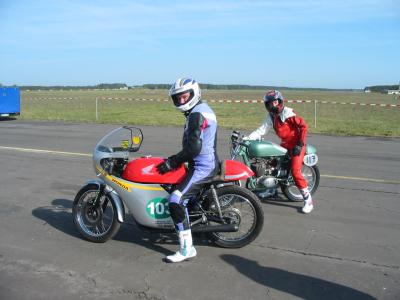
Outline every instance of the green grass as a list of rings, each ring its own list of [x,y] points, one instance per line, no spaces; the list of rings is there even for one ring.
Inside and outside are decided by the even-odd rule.
[[[60,120],[64,121],[133,124],[138,125],[171,126],[182,126],[184,122],[183,116],[173,106],[171,102],[155,102],[130,100],[126,98],[168,99],[167,90],[150,90],[138,89],[126,91],[115,90],[93,91],[22,91],[21,110],[20,119],[33,120]],[[291,107],[307,121],[310,132],[343,135],[389,136],[394,137],[400,136],[400,107],[382,107],[317,103],[317,116],[315,128],[314,108],[314,102],[309,103],[287,103],[287,106]],[[265,108],[262,103],[217,103],[209,102],[210,106],[214,109],[217,115],[219,126],[231,129],[252,130],[260,125],[266,114]],[[347,102],[399,104],[400,100],[391,95],[356,92],[305,91],[282,91],[287,99],[296,99],[335,102]],[[218,90],[205,90],[202,97],[207,100],[261,100],[264,92],[255,90],[222,91]],[[98,118],[96,121],[95,106],[97,96],[98,100]],[[125,99],[107,100],[108,97]]]

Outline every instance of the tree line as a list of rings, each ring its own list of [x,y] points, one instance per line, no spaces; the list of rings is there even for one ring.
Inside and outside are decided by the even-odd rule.
[[[96,85],[74,86],[65,86],[61,85],[51,86],[43,86],[31,85],[19,86],[21,90],[81,90],[104,89],[132,89],[136,88],[153,89],[161,89],[165,90],[170,88],[171,84],[148,84],[129,86],[125,83],[102,83]],[[288,87],[280,86],[258,85],[229,84],[216,84],[200,83],[201,89],[220,90],[267,90],[271,89],[294,90],[302,90],[307,91],[311,90],[316,91],[363,91],[360,89],[338,89],[316,88],[308,88]],[[374,86],[368,86],[364,88],[364,91],[368,90],[372,92],[376,92],[385,93],[389,90],[396,90],[400,89],[400,85],[378,85]],[[9,87],[17,87],[17,85],[12,85]],[[0,88],[5,86],[0,83]]]
[[[198,83],[202,89],[219,90],[269,90],[273,89],[284,90],[303,90],[308,91],[306,90],[325,91],[362,91],[355,89],[338,89],[316,88],[308,88],[290,87],[278,86],[258,85],[254,85],[232,84],[216,84]],[[144,84],[141,86],[135,86],[140,87],[148,89],[169,89],[171,86],[171,84]]]
[[[386,92],[389,90],[399,90],[400,88],[400,84],[398,85],[382,85],[372,86],[368,86],[363,90],[368,90],[372,92],[388,93]]]
[[[35,85],[18,86],[21,90],[82,90],[103,89],[120,89],[124,88],[127,89],[128,85],[124,83],[113,83],[109,84],[105,83],[102,83],[97,85],[75,86],[64,86],[60,85],[52,86],[33,86]],[[16,86],[18,85],[13,85],[9,87],[18,87]],[[0,82],[0,87],[4,86]]]

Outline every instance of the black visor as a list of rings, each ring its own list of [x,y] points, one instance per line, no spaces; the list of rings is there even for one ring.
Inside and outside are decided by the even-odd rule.
[[[178,107],[186,104],[194,97],[194,93],[193,89],[191,89],[189,90],[172,95],[171,97],[173,101],[175,106]],[[183,94],[187,93],[188,91],[190,94],[189,98],[184,102],[186,103],[179,103],[179,99],[177,98]]]
[[[266,101],[264,101],[265,106],[268,112],[273,113],[278,113],[279,111],[279,107],[283,107],[282,106],[283,101],[279,99],[275,99],[275,97],[271,96],[272,97],[267,97]],[[274,101],[278,101],[278,106],[274,106],[273,103]]]
[[[279,100],[273,95],[269,95],[265,98],[265,102],[271,102],[277,100]]]

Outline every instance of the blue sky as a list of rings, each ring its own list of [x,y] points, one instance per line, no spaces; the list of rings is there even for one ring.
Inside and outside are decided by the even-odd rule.
[[[400,80],[400,0],[345,0],[317,1],[313,0],[241,1],[189,1],[67,0],[0,0],[0,83],[4,85],[90,85],[119,82],[134,85],[149,83],[172,83],[178,77],[191,76],[204,83],[226,84],[270,85],[296,87],[345,88],[363,88],[368,85],[397,84]]]

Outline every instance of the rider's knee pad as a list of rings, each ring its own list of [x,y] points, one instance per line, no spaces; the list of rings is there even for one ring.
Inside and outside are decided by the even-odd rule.
[[[169,209],[171,216],[171,217],[175,223],[181,223],[186,219],[185,212],[185,207],[181,205],[173,202],[169,204]]]

